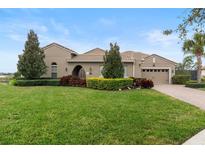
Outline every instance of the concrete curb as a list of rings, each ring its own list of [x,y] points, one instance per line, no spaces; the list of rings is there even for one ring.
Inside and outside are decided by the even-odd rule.
[[[203,130],[197,134],[192,137],[182,144],[183,145],[205,145],[205,129]]]

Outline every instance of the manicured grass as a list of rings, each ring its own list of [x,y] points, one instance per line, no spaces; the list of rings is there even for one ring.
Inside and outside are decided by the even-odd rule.
[[[205,127],[205,112],[197,108],[162,94],[153,90],[136,90],[116,92],[106,91],[101,91],[84,88],[64,87],[14,87],[0,84],[0,144],[180,144]]]

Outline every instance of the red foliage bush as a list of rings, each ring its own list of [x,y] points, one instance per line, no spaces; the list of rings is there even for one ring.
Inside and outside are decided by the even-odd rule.
[[[152,88],[154,85],[152,80],[144,79],[146,78],[141,78],[129,77],[133,79],[133,86],[132,84],[133,88],[140,88],[138,87],[145,88]]]
[[[63,86],[68,86],[69,84],[69,82],[72,77],[72,75],[67,75],[69,76],[65,76],[61,77],[60,81],[60,85]]]
[[[78,78],[79,77],[74,77],[71,75],[67,75],[69,76],[63,76],[60,80],[60,85],[65,86],[76,86],[85,87],[86,85],[86,80]]]
[[[154,85],[152,80],[144,79],[141,81],[141,88],[148,88],[149,89],[153,87]]]

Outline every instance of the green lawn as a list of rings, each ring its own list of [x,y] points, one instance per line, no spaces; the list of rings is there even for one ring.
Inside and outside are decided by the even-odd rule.
[[[201,90],[205,91],[205,88],[198,88]]]
[[[136,90],[116,92],[106,91],[101,91],[83,88],[65,87],[14,87],[0,84],[0,144],[180,144],[201,130],[205,128],[205,112],[197,108],[162,94],[153,90]]]

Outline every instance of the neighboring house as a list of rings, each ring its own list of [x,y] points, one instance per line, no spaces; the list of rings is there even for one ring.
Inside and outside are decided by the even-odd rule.
[[[77,76],[81,78],[98,77],[102,77],[101,71],[103,67],[103,57],[105,54],[105,50],[98,48],[96,48],[82,54],[78,54],[78,53],[70,49],[56,43],[52,43],[42,48],[45,53],[45,62],[48,67],[48,70],[44,77],[58,78],[66,75],[70,75]],[[175,69],[176,63],[170,60],[155,54],[150,55],[139,52],[130,51],[126,51],[121,53],[122,61],[124,65],[124,71],[125,69],[124,77],[130,77],[145,78],[153,80],[155,84],[166,84],[171,83],[171,78],[175,73]]]

